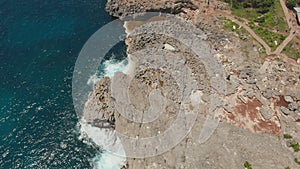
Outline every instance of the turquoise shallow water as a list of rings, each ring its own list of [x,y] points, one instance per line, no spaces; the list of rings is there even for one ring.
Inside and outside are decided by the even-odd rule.
[[[76,59],[81,48],[90,36],[102,26],[112,20],[104,10],[106,0],[91,0],[87,1],[77,0],[28,0],[24,1],[18,0],[0,0],[0,96],[0,168],[6,169],[15,168],[92,168],[91,160],[99,150],[94,147],[85,144],[78,139],[79,135],[76,125],[78,120],[72,104],[71,87],[73,70]]]

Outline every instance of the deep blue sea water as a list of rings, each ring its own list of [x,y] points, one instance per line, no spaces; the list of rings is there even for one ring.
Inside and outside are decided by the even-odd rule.
[[[73,68],[80,50],[89,37],[99,28],[112,20],[104,9],[106,0],[9,0],[0,0],[0,110],[0,168],[6,169],[19,168],[36,168],[40,169],[53,168],[92,168],[91,159],[99,152],[96,148],[87,145],[78,139],[79,135],[76,125],[78,121],[72,102],[71,88]]]

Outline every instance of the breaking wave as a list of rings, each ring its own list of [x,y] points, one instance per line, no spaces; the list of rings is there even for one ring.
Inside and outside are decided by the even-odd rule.
[[[116,72],[121,72],[125,73],[128,72],[129,68],[128,60],[126,59],[121,60],[115,59],[114,55],[112,55],[112,59],[104,61],[99,67],[99,70],[94,74],[90,76],[87,82],[88,85],[95,85],[101,78],[106,77],[113,77]]]
[[[116,137],[114,131],[107,129],[103,129],[96,127],[91,126],[91,125],[86,123],[84,119],[81,119],[79,123],[80,129],[79,129],[81,134],[79,139],[85,143],[89,145],[93,145],[98,147],[101,151],[95,155],[95,157],[91,159],[94,169],[119,169],[126,165],[126,159],[124,150],[120,141]],[[127,58],[122,60],[118,59],[112,54],[111,59],[103,61],[99,67],[98,71],[94,74],[88,79],[87,84],[94,86],[101,78],[106,77],[113,77],[116,72],[121,72],[125,73],[129,71],[129,66]],[[105,147],[107,147],[110,146],[110,150],[114,149],[114,153],[117,153],[118,155],[112,153],[105,150]]]
[[[125,152],[122,145],[120,141],[116,136],[113,130],[107,129],[103,129],[98,127],[94,127],[91,125],[86,123],[84,119],[81,119],[79,123],[80,127],[80,134],[79,139],[83,141],[86,144],[98,147],[100,150],[92,160],[93,168],[96,169],[119,169],[126,165],[126,161]],[[110,150],[114,149],[114,153],[105,150],[105,148],[108,148],[108,146]]]

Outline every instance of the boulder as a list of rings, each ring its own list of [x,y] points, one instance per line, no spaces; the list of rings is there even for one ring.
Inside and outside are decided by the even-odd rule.
[[[288,108],[289,110],[293,111],[297,110],[299,106],[298,105],[296,102],[291,102],[293,103],[289,103]]]
[[[164,49],[171,51],[175,51],[176,49],[172,46],[169,44],[164,44]]]
[[[232,113],[232,108],[227,104],[226,103],[223,107],[225,111],[229,112],[227,113]]]
[[[264,119],[267,120],[271,119],[273,115],[273,111],[269,108],[269,106],[264,105],[260,108],[260,112]]]
[[[273,92],[272,89],[269,88],[262,93],[262,94],[265,98],[269,99],[273,96]]]
[[[290,103],[294,101],[293,100],[291,96],[287,95],[288,96],[284,96],[284,99],[285,101]]]
[[[240,82],[237,76],[233,75],[229,75],[227,78],[227,79],[229,82],[227,86],[226,96],[227,95],[235,94],[239,85],[240,85]]]
[[[241,94],[239,94],[238,97],[244,104],[247,104],[248,102],[248,98],[244,96]]]
[[[292,114],[294,112],[291,111],[287,108],[282,106],[280,109],[283,114],[288,115]]]

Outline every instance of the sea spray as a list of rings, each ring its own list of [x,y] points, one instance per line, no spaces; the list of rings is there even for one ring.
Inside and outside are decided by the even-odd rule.
[[[104,61],[99,67],[99,69],[97,72],[90,76],[90,77],[87,82],[88,85],[95,85],[101,78],[106,77],[113,77],[116,72],[121,72],[125,73],[128,72],[129,68],[128,60],[127,59],[121,60],[121,61],[114,58],[114,56],[112,56],[112,59]]]
[[[120,157],[114,155],[109,152],[105,151],[102,151],[104,152],[97,154],[92,160],[94,169],[119,169],[126,165],[126,159],[120,159]]]
[[[121,142],[117,137],[114,131],[110,129],[105,129],[97,127],[95,127],[89,124],[82,118],[79,123],[80,127],[80,134],[79,139],[83,141],[86,144],[93,146],[97,146],[100,150],[92,160],[91,160],[93,164],[94,169],[119,169],[126,165],[126,159],[124,150]],[[114,154],[105,150],[105,148],[109,148],[110,149],[114,149]]]
[[[129,68],[127,59],[121,61],[113,60],[108,60],[104,62],[105,68],[104,70],[105,74],[104,76],[113,77],[116,72],[121,72],[125,73],[127,72]]]
[[[125,153],[120,140],[116,136],[114,131],[110,129],[106,129],[95,127],[91,125],[86,123],[83,117],[79,122],[80,130],[80,134],[79,139],[83,141],[85,144],[98,147],[102,151],[99,151],[91,161],[93,165],[94,169],[119,169],[126,165],[126,160]],[[116,72],[120,72],[127,73],[130,68],[130,64],[128,64],[127,58],[121,60],[117,60],[113,53],[109,60],[105,60],[99,67],[99,70],[95,74],[91,75],[87,82],[88,85],[94,86],[101,78],[106,77],[113,77]],[[118,152],[116,154],[112,154],[111,152],[105,151],[105,147],[109,147],[110,150],[114,148],[114,153]]]

